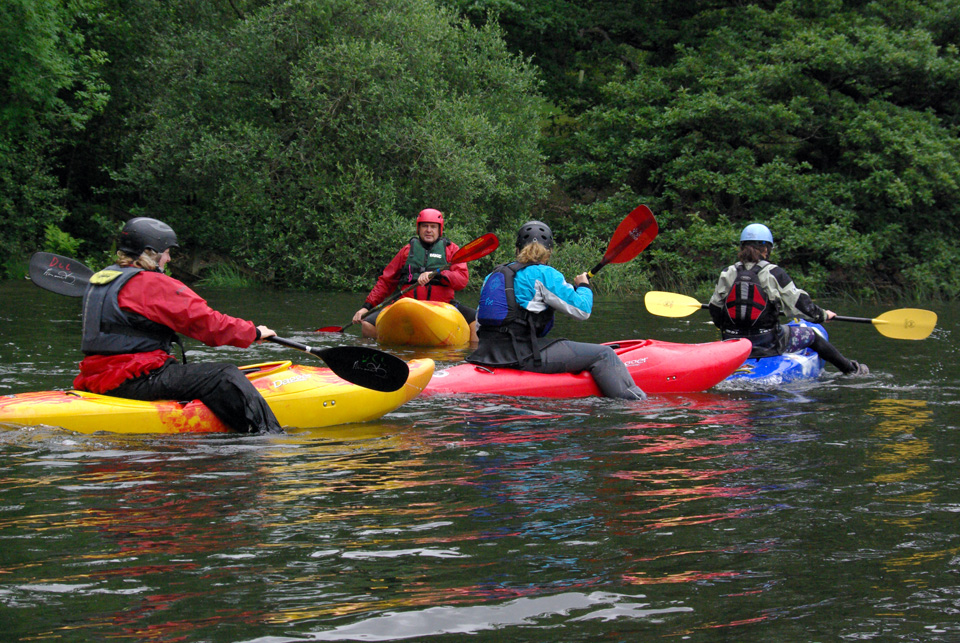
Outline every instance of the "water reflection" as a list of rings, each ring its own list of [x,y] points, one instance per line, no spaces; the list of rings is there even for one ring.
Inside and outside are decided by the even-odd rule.
[[[864,342],[857,351],[881,375],[857,382],[834,378],[802,391],[716,391],[690,396],[661,396],[638,406],[610,400],[418,399],[375,423],[316,429],[280,437],[84,436],[44,429],[0,431],[0,614],[8,640],[245,641],[339,640],[457,640],[466,632],[478,640],[688,640],[693,641],[950,640],[960,635],[954,616],[960,559],[957,407],[960,376],[946,334],[904,349],[889,342]],[[19,305],[0,311],[10,321],[0,329],[0,384],[20,390],[54,388],[69,380],[77,362],[77,329],[57,330],[79,320],[75,301],[47,304],[18,291]],[[364,343],[353,334],[315,338],[308,329],[350,318],[357,297],[317,296],[313,293],[223,293],[215,306],[257,319],[301,341],[331,345]],[[698,322],[666,327],[619,300],[611,314],[557,331],[583,341],[647,336],[678,341],[704,341],[713,330]],[[245,350],[198,347],[198,360],[267,361],[290,351],[268,346]],[[871,329],[833,328],[842,347]],[[435,358],[460,362],[458,350]]]
[[[867,411],[879,420],[872,429],[872,447],[868,453],[867,468],[873,472],[869,479],[877,487],[884,506],[882,510],[872,509],[870,514],[888,530],[887,537],[899,539],[897,546],[899,553],[884,560],[885,571],[902,578],[903,584],[924,587],[928,584],[923,578],[926,570],[948,564],[960,551],[960,546],[943,547],[943,536],[925,531],[926,516],[941,511],[936,507],[940,494],[935,480],[943,478],[943,472],[932,472],[939,456],[929,437],[933,428],[933,411],[924,400],[885,399],[873,401]]]

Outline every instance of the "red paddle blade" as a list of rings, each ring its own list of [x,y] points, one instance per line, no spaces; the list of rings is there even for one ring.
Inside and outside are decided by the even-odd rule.
[[[339,326],[328,326],[326,327],[319,328],[315,331],[318,332],[342,333],[345,327]]]
[[[499,239],[494,233],[487,233],[475,239],[458,250],[450,259],[449,264],[464,263],[478,259],[488,255],[495,251],[499,245]]]
[[[641,204],[629,214],[621,223],[616,230],[609,244],[602,263],[622,263],[632,260],[654,240],[658,233],[658,225],[653,214],[647,206]]]

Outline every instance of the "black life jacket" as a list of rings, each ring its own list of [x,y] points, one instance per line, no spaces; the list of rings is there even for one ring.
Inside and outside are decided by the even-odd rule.
[[[145,352],[160,350],[171,352],[172,344],[179,339],[173,330],[138,314],[123,310],[119,307],[118,298],[120,290],[132,277],[141,272],[141,268],[112,265],[94,274],[84,294],[83,307],[83,327],[81,348],[84,354],[91,355],[99,354],[106,355]]]
[[[420,274],[424,272],[438,271],[447,267],[447,247],[451,242],[444,237],[439,238],[428,250],[422,243],[418,237],[413,237],[409,242],[410,249],[406,263],[398,281],[398,287],[402,289],[405,286],[416,282]]]
[[[554,320],[554,311],[551,307],[542,312],[532,313],[518,304],[515,297],[514,282],[517,272],[533,264],[512,262],[497,266],[485,280],[481,289],[477,313],[478,335],[481,340],[477,351],[467,358],[468,362],[496,365],[523,365],[531,359],[538,367],[541,363],[540,350],[550,343],[542,341],[552,327]]]
[[[779,322],[779,309],[769,298],[759,281],[759,273],[770,262],[760,261],[748,270],[741,262],[734,264],[737,272],[733,285],[724,302],[725,313],[723,328],[724,337],[754,337],[772,334],[777,330]]]

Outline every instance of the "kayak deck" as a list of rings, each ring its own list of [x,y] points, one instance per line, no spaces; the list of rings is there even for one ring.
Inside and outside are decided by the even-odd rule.
[[[824,371],[825,363],[816,352],[809,348],[800,351],[767,357],[747,359],[726,381],[732,384],[750,387],[772,388],[786,384],[817,380]],[[825,339],[828,339],[828,333],[822,325],[804,320],[792,320],[788,325],[810,327]]]
[[[395,392],[377,392],[342,380],[327,368],[296,365],[287,360],[240,367],[265,398],[282,426],[310,428],[374,420],[402,405],[420,394],[432,377],[435,366],[431,359],[417,359],[409,361],[410,373],[405,385]],[[81,433],[109,432],[122,433],[215,433],[232,432],[200,401],[138,401],[80,391],[70,390],[24,393],[0,397],[0,423],[23,426],[43,425],[60,427]]]
[[[385,308],[378,316],[376,321],[377,339],[380,344],[388,345],[423,346],[427,347],[448,346],[462,346],[468,344],[470,339],[470,328],[464,317],[453,304],[431,301],[423,301],[405,297]]]

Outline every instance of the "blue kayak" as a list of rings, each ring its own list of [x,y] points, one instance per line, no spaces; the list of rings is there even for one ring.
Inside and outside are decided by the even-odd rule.
[[[825,361],[812,349],[808,348],[798,352],[760,358],[750,358],[724,381],[763,386],[773,386],[794,382],[813,381],[819,378],[825,368]],[[811,327],[825,339],[828,339],[828,334],[821,324],[795,319],[787,324],[794,326],[801,325]]]

